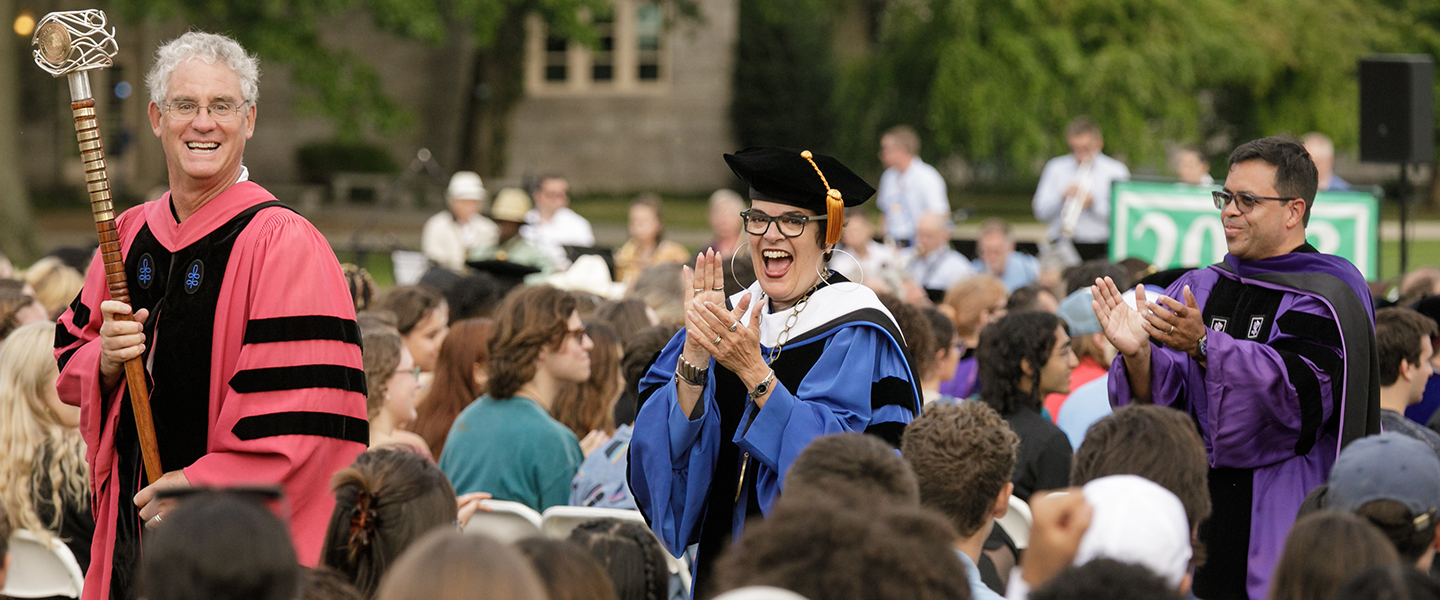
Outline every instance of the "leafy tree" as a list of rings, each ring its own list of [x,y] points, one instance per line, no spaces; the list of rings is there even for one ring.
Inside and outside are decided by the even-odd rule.
[[[0,41],[0,250],[19,265],[27,264],[38,256],[39,249],[35,233],[36,228],[22,174],[19,144],[19,82],[18,69],[24,59],[20,50],[25,42],[6,35],[7,39]],[[0,0],[0,14],[9,17],[16,14],[15,0]]]
[[[826,0],[739,0],[738,36],[731,110],[731,120],[741,147],[768,145],[803,147],[828,152],[836,122],[832,100],[836,76],[832,45],[831,3]]]
[[[1062,129],[1071,118],[1086,113],[1106,129],[1107,152],[1124,155],[1133,163],[1159,162],[1169,141],[1191,142],[1221,134],[1237,140],[1282,132],[1326,131],[1343,147],[1354,144],[1359,129],[1355,61],[1368,53],[1413,47],[1416,40],[1433,40],[1433,30],[1411,20],[1415,12],[1401,4],[1429,5],[1419,0],[1330,0],[1316,3],[1303,0],[1004,0],[910,0],[892,3],[883,18],[875,54],[845,69],[840,86],[842,144],[852,157],[871,157],[879,130],[900,122],[916,126],[926,135],[926,154],[932,158],[955,154],[969,160],[996,163],[1027,173],[1047,157],[1064,151]]]

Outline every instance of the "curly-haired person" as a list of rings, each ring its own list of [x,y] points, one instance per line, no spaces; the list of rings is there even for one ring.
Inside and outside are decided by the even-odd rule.
[[[1010,482],[1020,440],[995,410],[982,403],[969,402],[957,405],[938,404],[931,407],[910,425],[902,442],[902,455],[910,462],[918,480],[922,505],[937,510],[947,518],[959,534],[954,543],[957,555],[965,566],[972,596],[977,600],[998,600],[1002,597],[983,583],[977,566],[984,544],[994,526],[994,520],[1006,514],[1014,484]]]
[[[766,519],[748,526],[738,543],[723,556],[718,567],[717,592],[757,585],[780,587],[812,599],[845,600],[970,600],[971,594],[963,566],[951,546],[957,534],[943,519],[924,509],[912,507],[884,507],[865,512],[829,499],[812,496],[800,501],[786,498]]]

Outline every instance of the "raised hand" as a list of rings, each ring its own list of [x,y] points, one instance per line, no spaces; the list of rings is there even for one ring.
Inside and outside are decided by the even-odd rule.
[[[1093,508],[1086,503],[1082,489],[1077,487],[1044,494],[1037,494],[1029,504],[1032,510],[1033,522],[1028,548],[1022,562],[1022,577],[1032,589],[1041,586],[1070,565],[1077,555],[1080,543],[1093,515]]]
[[[1144,326],[1145,321],[1142,317],[1142,311],[1148,312],[1143,286],[1136,286],[1136,306],[1132,307],[1126,304],[1120,291],[1111,278],[1107,277],[1103,279],[1096,279],[1095,285],[1091,287],[1093,297],[1092,306],[1108,340],[1123,356],[1134,357],[1149,349],[1150,335]]]
[[[736,373],[748,387],[753,387],[768,375],[769,369],[761,353],[759,341],[760,310],[754,310],[746,319],[745,314],[752,302],[752,296],[745,294],[731,311],[714,303],[693,303],[687,307],[687,317],[694,320],[700,333],[697,340],[713,356],[719,364]]]
[[[723,262],[718,252],[710,250],[697,256],[696,265],[693,271],[688,267],[682,268],[683,302],[687,310],[686,327],[686,340],[683,353],[686,360],[699,367],[705,367],[712,356],[700,342],[704,335],[699,323],[690,317],[688,313],[697,300],[702,307],[706,302],[723,306],[725,301],[725,281],[722,266]]]

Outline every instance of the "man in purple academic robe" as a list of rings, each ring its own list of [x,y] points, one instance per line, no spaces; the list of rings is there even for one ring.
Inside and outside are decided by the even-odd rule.
[[[1299,142],[1275,136],[1246,143],[1232,153],[1225,187],[1215,194],[1229,251],[1223,262],[1185,274],[1155,303],[1137,289],[1137,306],[1126,305],[1112,280],[1096,281],[1094,306],[1108,337],[1120,352],[1110,369],[1111,404],[1152,403],[1187,411],[1198,425],[1210,459],[1209,486],[1214,510],[1209,520],[1199,526],[1198,537],[1206,546],[1207,561],[1195,574],[1194,594],[1207,600],[1265,599],[1272,573],[1300,504],[1313,488],[1324,483],[1341,447],[1356,438],[1379,432],[1378,377],[1371,298],[1362,275],[1346,259],[1320,253],[1306,243],[1305,231],[1318,182],[1315,165]]]

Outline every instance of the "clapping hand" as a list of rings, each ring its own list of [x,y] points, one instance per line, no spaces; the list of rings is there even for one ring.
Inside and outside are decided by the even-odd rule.
[[[721,256],[713,250],[697,255],[695,268],[684,267],[682,271],[683,291],[683,306],[687,308],[686,327],[686,339],[683,351],[683,355],[686,360],[697,367],[706,367],[712,355],[700,342],[706,336],[701,323],[692,318],[689,313],[695,304],[703,305],[707,303],[724,306],[725,298],[725,286]]]
[[[1122,294],[1111,278],[1107,277],[1096,280],[1095,285],[1091,287],[1093,297],[1092,306],[1108,340],[1123,356],[1134,357],[1149,350],[1150,332],[1146,329],[1142,311],[1149,312],[1143,286],[1136,286],[1136,306],[1132,307],[1125,303]]]

